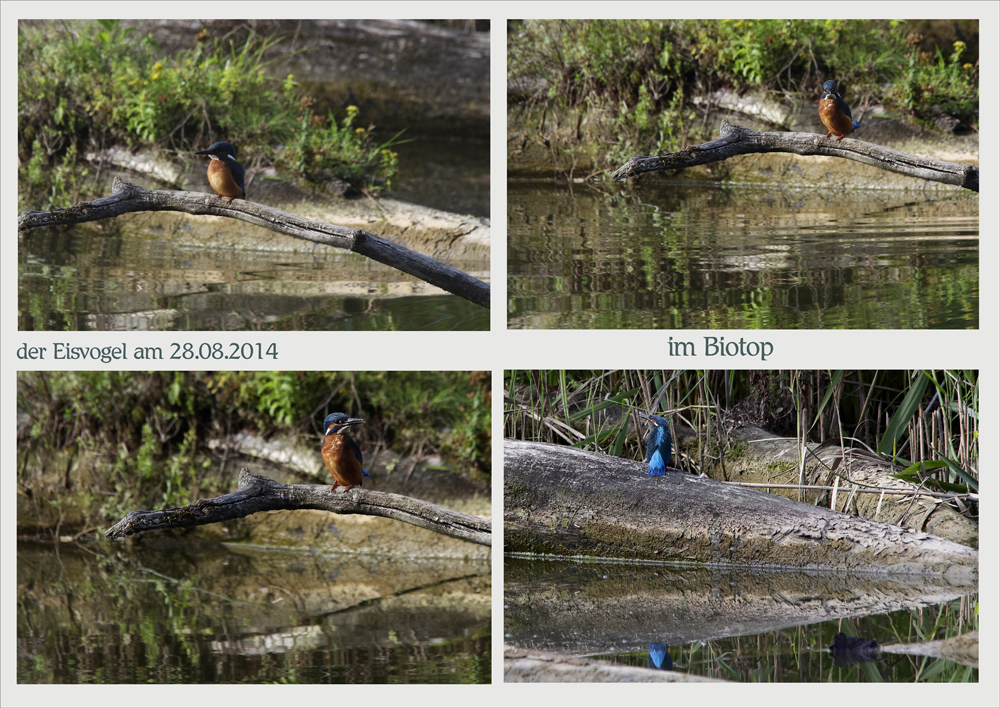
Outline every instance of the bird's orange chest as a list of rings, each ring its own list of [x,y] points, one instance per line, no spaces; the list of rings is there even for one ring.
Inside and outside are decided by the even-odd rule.
[[[348,485],[361,485],[363,477],[363,473],[361,465],[348,445],[344,437],[338,434],[327,435],[324,441],[321,452],[325,465],[339,484]]]
[[[244,192],[235,181],[229,168],[223,160],[213,159],[209,164],[207,173],[209,182],[213,189],[222,196],[243,198]]]
[[[821,99],[819,106],[819,114],[822,122],[829,131],[840,136],[847,136],[855,130],[851,118],[846,115],[839,107],[837,99],[829,96]]]

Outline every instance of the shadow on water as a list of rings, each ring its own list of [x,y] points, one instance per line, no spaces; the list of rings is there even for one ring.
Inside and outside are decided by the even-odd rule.
[[[740,682],[978,681],[978,669],[944,659],[883,653],[876,660],[850,664],[835,660],[828,650],[838,633],[874,639],[882,646],[946,638],[973,629],[978,586],[956,587],[940,578],[909,576],[882,577],[833,573],[725,568],[688,568],[664,565],[506,558],[504,565],[504,641],[518,648],[588,656],[631,666],[664,669],[669,662],[675,671]]]
[[[628,190],[532,182],[508,183],[508,327],[513,328],[769,328],[796,329],[837,328],[946,329],[979,327],[978,195],[954,192],[775,190],[762,187],[660,182]]]
[[[17,676],[18,683],[490,683],[490,562],[449,559],[410,559],[329,555],[305,549],[285,550],[218,544],[57,545],[18,543]]]
[[[452,139],[432,136],[413,136],[412,141],[392,148],[399,154],[400,174],[393,181],[391,196],[400,200],[458,214],[466,214],[486,218],[490,218],[490,192],[489,145],[487,141],[456,137]],[[400,139],[409,139],[405,132]]]

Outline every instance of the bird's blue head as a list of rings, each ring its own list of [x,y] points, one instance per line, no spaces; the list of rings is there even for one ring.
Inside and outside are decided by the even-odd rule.
[[[325,435],[336,434],[342,434],[348,428],[353,425],[365,423],[363,419],[359,419],[351,418],[343,413],[338,412],[329,414],[324,420],[324,425]]]
[[[832,80],[826,80],[823,85],[823,90],[824,94],[830,94],[837,95],[837,86],[836,81]]]
[[[639,412],[639,416],[652,427],[646,441],[646,459],[649,476],[665,476],[666,466],[670,464],[672,455],[672,447],[668,421],[661,416]]]
[[[211,145],[207,150],[199,151],[195,154],[204,155],[209,155],[216,159],[220,159],[225,160],[227,156],[231,157],[235,160],[237,156],[236,148],[232,143],[225,141],[217,141]]]

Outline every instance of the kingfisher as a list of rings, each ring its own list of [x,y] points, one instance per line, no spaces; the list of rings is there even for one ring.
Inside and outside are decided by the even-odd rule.
[[[648,467],[648,476],[665,476],[666,468],[671,463],[671,440],[668,421],[660,416],[638,412],[639,416],[651,425],[651,430],[646,440],[646,460]]]
[[[348,434],[350,426],[365,423],[363,419],[348,417],[345,413],[336,412],[327,416],[324,421],[325,436],[321,450],[322,457],[326,466],[334,478],[334,483],[330,490],[335,490],[340,485],[345,485],[345,493],[355,486],[362,485],[363,478],[372,476],[363,467],[363,456],[360,447]]]
[[[672,658],[668,651],[667,645],[659,643],[650,643],[648,646],[648,651],[647,668],[652,668],[669,671],[673,669]]]
[[[823,85],[823,92],[819,105],[819,115],[822,122],[829,131],[826,137],[836,134],[838,142],[860,127],[860,122],[852,120],[851,109],[836,90],[837,86],[836,82],[828,79]]]
[[[216,141],[207,150],[197,151],[197,155],[207,155],[211,157],[207,172],[209,184],[217,193],[218,198],[229,197],[229,204],[236,198],[246,199],[244,184],[245,171],[243,167],[236,159],[237,149],[232,143],[224,141]]]

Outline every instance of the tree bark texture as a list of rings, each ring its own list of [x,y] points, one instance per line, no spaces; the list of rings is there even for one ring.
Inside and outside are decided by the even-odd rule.
[[[148,211],[175,211],[197,215],[209,215],[230,217],[297,238],[352,251],[405,272],[446,291],[486,308],[490,307],[490,285],[453,267],[362,230],[338,226],[300,217],[260,204],[244,200],[229,201],[201,193],[144,189],[115,177],[111,196],[78,204],[68,208],[42,212],[27,211],[19,215],[18,226],[19,234],[40,227],[61,226],[117,217],[126,213]]]
[[[901,468],[862,448],[851,446],[851,440],[845,440],[843,449],[839,440],[830,438],[823,444],[808,443],[802,471],[804,485],[825,486],[829,489],[767,489],[763,491],[879,521],[929,533],[973,548],[978,547],[978,523],[960,512],[952,505],[977,496],[928,492],[909,481],[893,477]],[[793,438],[780,438],[755,426],[743,426],[729,433],[730,439],[746,441],[746,451],[734,460],[727,459],[709,474],[714,478],[735,482],[797,484],[799,480],[799,443]],[[858,493],[867,489],[882,490],[876,493]]]
[[[747,566],[845,570],[880,573],[926,573],[958,578],[978,575],[978,553],[973,549],[927,534],[819,508],[747,488],[672,471],[662,477],[647,477],[644,463],[557,445],[506,440],[504,446],[504,552],[589,556]]]
[[[979,168],[974,166],[940,161],[907,154],[851,138],[840,140],[820,134],[787,132],[755,132],[723,120],[719,139],[703,144],[690,146],[679,151],[659,156],[634,156],[611,175],[614,180],[622,181],[652,172],[665,172],[724,160],[739,155],[757,153],[784,152],[802,155],[821,155],[845,158],[915,178],[959,186],[974,191],[979,192]]]
[[[359,514],[387,517],[477,544],[489,546],[491,542],[491,522],[416,499],[396,494],[366,490],[356,487],[348,493],[333,491],[326,485],[286,485],[262,476],[252,475],[245,466],[240,472],[237,492],[210,499],[201,499],[185,507],[152,511],[140,510],[129,512],[122,520],[106,531],[105,536],[110,539],[118,539],[155,530],[174,528],[187,528],[245,517],[261,511],[305,509],[318,509],[340,514]]]

